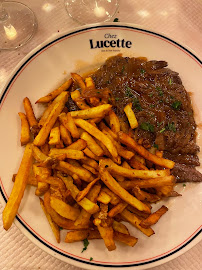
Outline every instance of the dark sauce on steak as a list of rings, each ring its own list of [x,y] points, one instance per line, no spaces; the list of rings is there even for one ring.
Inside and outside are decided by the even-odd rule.
[[[154,147],[164,151],[164,157],[172,160],[176,162],[176,166],[173,170],[173,174],[177,177],[178,181],[202,181],[202,175],[196,171],[194,167],[200,165],[197,154],[200,148],[196,145],[196,125],[193,114],[193,111],[190,98],[183,85],[178,73],[167,68],[168,64],[164,61],[149,61],[145,58],[130,58],[119,55],[109,58],[96,72],[91,75],[95,83],[96,89],[104,89],[108,88],[111,92],[112,96],[109,100],[113,105],[117,114],[123,119],[123,122],[128,123],[123,110],[125,105],[131,102],[139,125],[134,134],[134,139],[144,138],[143,145]]]

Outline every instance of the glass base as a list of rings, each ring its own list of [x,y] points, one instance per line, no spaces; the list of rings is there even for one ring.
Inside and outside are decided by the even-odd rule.
[[[99,22],[104,22],[108,21],[115,15],[119,5],[119,0],[89,0],[65,0],[65,6],[68,13],[71,18],[80,24],[87,24]]]
[[[25,5],[21,3],[17,2],[3,2],[2,7],[3,5],[3,12],[1,12],[0,21],[0,50],[9,50],[16,49],[22,46],[28,42],[33,36],[37,28],[37,21],[35,16],[33,12]],[[1,15],[4,13],[5,16]]]

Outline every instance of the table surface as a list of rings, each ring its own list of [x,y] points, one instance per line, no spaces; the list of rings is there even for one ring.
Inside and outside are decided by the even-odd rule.
[[[115,17],[119,18],[120,22],[127,22],[148,27],[154,31],[161,32],[169,36],[180,43],[182,43],[194,50],[200,59],[202,59],[202,52],[201,48],[202,42],[202,0],[168,0],[170,1],[154,0],[150,1],[146,0],[121,0],[119,9]],[[50,37],[66,30],[79,26],[76,22],[72,21],[66,12],[63,0],[20,0],[20,2],[27,4],[36,14],[38,22],[38,29],[33,39],[23,47],[14,51],[0,51],[0,94],[11,72],[15,67],[30,51]],[[74,267],[58,260],[44,252],[36,246],[22,234],[16,226],[12,226],[8,232],[4,232],[2,224],[2,216],[0,216],[0,270],[33,270],[37,269],[64,270],[79,270],[80,268]],[[152,270],[166,270],[170,269],[183,270],[187,269],[192,270],[202,270],[202,241],[187,252],[179,257],[161,266],[152,268]],[[0,214],[4,209],[0,203]]]

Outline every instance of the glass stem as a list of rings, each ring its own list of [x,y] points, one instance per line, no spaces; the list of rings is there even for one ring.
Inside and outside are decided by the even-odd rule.
[[[3,6],[3,4],[4,0],[0,0],[0,22],[3,22],[7,20],[8,18],[8,14]]]

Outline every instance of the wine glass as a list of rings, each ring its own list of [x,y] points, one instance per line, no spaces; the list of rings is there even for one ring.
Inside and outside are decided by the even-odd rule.
[[[85,24],[99,22],[109,21],[116,13],[119,6],[119,0],[65,0],[65,6],[68,13],[71,18],[77,22],[81,24]]]
[[[5,50],[16,49],[22,46],[30,40],[33,36],[35,32],[37,27],[37,23],[36,18],[32,10],[22,3],[9,1],[4,2],[4,0],[0,0],[0,50]]]

